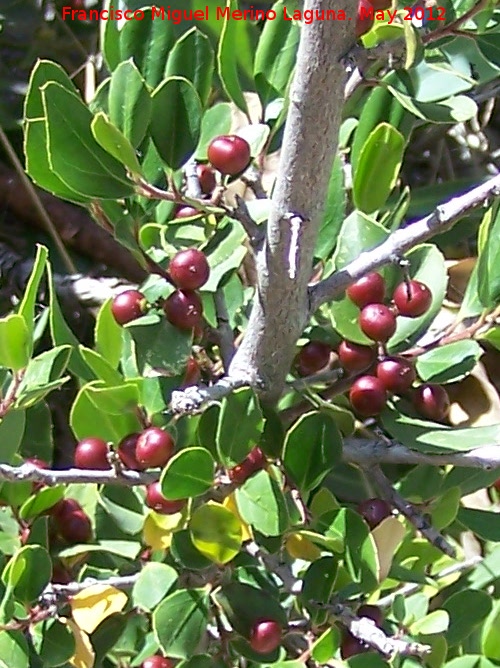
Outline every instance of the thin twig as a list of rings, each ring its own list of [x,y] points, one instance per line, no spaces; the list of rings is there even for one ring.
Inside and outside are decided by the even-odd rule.
[[[252,247],[256,250],[261,246],[265,236],[265,226],[258,225],[251,216],[248,210],[246,203],[240,195],[236,194],[235,199],[237,206],[234,208],[227,208],[226,214],[237,220],[241,223],[249,238]]]
[[[123,470],[118,474],[114,469],[104,470],[70,469],[63,470],[41,469],[28,462],[18,467],[0,463],[0,480],[13,482],[30,481],[42,483],[48,486],[73,483],[114,484],[124,486],[146,485],[158,480],[161,472],[138,472],[130,470]]]
[[[454,35],[461,25],[475,16],[479,12],[488,7],[489,0],[479,0],[479,2],[454,21],[440,28],[422,36],[422,43],[426,45],[441,39],[446,36]]]
[[[69,597],[96,585],[113,587],[119,589],[128,589],[134,586],[140,576],[140,572],[126,576],[114,576],[101,580],[93,578],[87,578],[80,582],[73,582],[66,584],[55,584],[49,583],[40,596],[40,601],[52,600],[54,596],[60,599]]]
[[[173,413],[178,415],[193,414],[203,411],[206,407],[223,399],[236,389],[248,385],[247,381],[226,376],[222,378],[213,385],[208,387],[202,386],[191,386],[184,389],[172,392],[170,409]]]

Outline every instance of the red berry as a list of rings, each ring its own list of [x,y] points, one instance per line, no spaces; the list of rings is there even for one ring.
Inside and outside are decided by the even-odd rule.
[[[190,248],[179,252],[172,258],[168,268],[170,276],[177,287],[183,290],[196,290],[205,284],[209,278],[210,268],[204,253],[194,248]]]
[[[61,562],[56,562],[52,568],[52,573],[51,582],[55,584],[69,584],[73,579],[69,571],[65,568]]]
[[[265,455],[263,451],[257,446],[255,446],[246,457],[246,461],[253,467],[255,471],[263,469],[267,465],[267,460]]]
[[[393,300],[398,310],[399,314],[406,317],[415,318],[421,316],[429,310],[432,302],[432,294],[428,287],[423,282],[412,280],[407,283],[404,282],[398,285],[395,290],[393,296]]]
[[[200,185],[201,189],[204,194],[208,195],[212,193],[216,186],[216,177],[214,172],[209,165],[205,164],[197,164],[197,175]]]
[[[358,608],[357,613],[358,617],[366,617],[374,621],[377,626],[381,626],[384,618],[381,609],[376,606],[372,605],[363,605]]]
[[[236,135],[225,135],[214,138],[209,145],[207,151],[207,156],[212,166],[223,174],[234,176],[240,173],[248,167],[251,159],[251,151],[250,146],[246,140]]]
[[[359,325],[365,335],[372,340],[380,342],[385,342],[389,340],[396,330],[396,318],[392,311],[387,306],[377,303],[367,305],[363,308],[359,316]]]
[[[146,302],[144,295],[137,290],[127,290],[115,296],[112,302],[111,310],[116,322],[121,325],[124,325],[144,315]]]
[[[370,30],[374,22],[374,13],[373,8],[369,0],[359,0],[358,5],[356,24],[356,36],[359,38]]]
[[[500,492],[500,479],[499,477],[493,484],[496,490]]]
[[[140,471],[144,470],[147,467],[139,462],[136,455],[136,446],[139,435],[138,433],[134,433],[125,437],[120,443],[117,449],[119,457],[124,466],[130,469]]]
[[[267,462],[266,456],[260,448],[256,445],[243,461],[228,470],[228,475],[230,479],[234,484],[241,485],[252,475],[266,466]]]
[[[441,385],[429,383],[419,386],[415,391],[413,398],[413,404],[418,413],[425,418],[435,421],[442,421],[446,416],[450,407],[450,400],[447,392]]]
[[[159,655],[155,655],[148,658],[142,663],[140,668],[173,668],[174,664],[172,661],[166,658]]]
[[[369,304],[383,302],[385,291],[385,282],[382,276],[376,272],[372,272],[361,278],[347,288],[346,293],[349,299],[353,302],[360,308],[362,308]]]
[[[178,290],[170,295],[164,304],[163,308],[166,316],[170,323],[176,327],[183,330],[191,330],[202,321],[203,309],[201,300],[195,292]]]
[[[344,660],[356,655],[369,651],[369,646],[356,638],[350,632],[346,631],[344,634],[340,649],[341,657]]]
[[[261,620],[256,623],[251,630],[250,639],[250,645],[254,651],[260,654],[267,654],[274,651],[281,643],[282,627],[277,621],[271,620]]]
[[[196,384],[200,380],[201,374],[200,366],[194,357],[190,357],[187,362],[185,375],[183,381],[182,386],[185,387]]]
[[[311,375],[321,370],[329,363],[330,355],[332,349],[329,344],[319,341],[311,341],[303,346],[296,358],[296,368],[300,376],[306,376]]]
[[[338,348],[338,354],[341,365],[349,372],[356,372],[361,371],[369,367],[375,361],[377,353],[375,347],[366,346],[345,340],[341,342]]]
[[[356,511],[363,517],[371,529],[373,529],[385,519],[391,515],[392,513],[390,505],[382,499],[377,498],[373,498],[364,501],[359,504]]]
[[[181,206],[176,210],[174,218],[176,219],[183,218],[190,218],[195,216],[199,216],[201,212],[194,208],[189,206]]]
[[[46,461],[36,457],[26,458],[25,462],[30,464],[40,469],[48,469],[49,465]],[[33,493],[37,492],[45,486],[43,482],[32,482],[32,489]],[[0,506],[5,504],[0,503]]]
[[[63,498],[54,505],[50,510],[56,521],[65,516],[71,514],[75,512],[84,511],[79,503],[79,502],[72,498]]]
[[[57,521],[59,532],[64,539],[70,543],[84,543],[89,541],[92,536],[92,529],[90,520],[87,514],[82,510],[77,510],[57,517]]]
[[[146,505],[158,513],[168,515],[180,512],[187,502],[183,499],[177,500],[169,500],[164,497],[161,491],[161,486],[159,482],[155,482],[147,486],[146,493]]]
[[[383,384],[386,390],[400,394],[406,392],[412,385],[416,378],[416,373],[413,364],[404,358],[400,357],[393,357],[391,358],[386,358],[377,365],[376,374],[379,379]]]
[[[136,443],[135,454],[137,461],[147,467],[163,467],[172,456],[174,448],[174,443],[173,439],[169,433],[157,427],[150,427],[142,432],[138,438]]]
[[[108,447],[106,442],[101,439],[89,437],[80,441],[76,447],[74,457],[74,463],[77,468],[103,470],[109,469],[110,465],[107,458],[108,452]]]
[[[378,415],[384,408],[386,404],[387,396],[385,388],[381,381],[374,376],[366,375],[357,379],[352,386],[349,395],[349,399],[354,410],[362,416],[366,417]]]

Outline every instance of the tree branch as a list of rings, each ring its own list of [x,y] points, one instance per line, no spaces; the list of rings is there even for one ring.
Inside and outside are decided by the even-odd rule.
[[[190,386],[182,390],[172,392],[170,407],[171,413],[182,415],[200,412],[210,405],[221,400],[228,395],[234,390],[249,384],[246,381],[226,376],[217,381],[214,385],[208,387],[204,386]]]
[[[498,175],[462,195],[456,197],[437,207],[435,211],[424,218],[394,232],[381,244],[373,249],[364,252],[355,260],[323,281],[310,288],[310,312],[314,313],[322,304],[332,299],[347,288],[354,281],[401,256],[416,245],[423,242],[433,236],[442,233],[451,227],[470,210],[482,204],[491,196],[495,197],[500,194],[500,175]]]
[[[114,469],[104,470],[71,469],[61,470],[42,469],[28,463],[16,467],[6,464],[0,464],[0,480],[13,482],[30,481],[41,483],[50,486],[73,483],[114,484],[124,486],[146,485],[159,480],[159,473],[145,473],[128,470],[124,470],[118,473]]]
[[[230,363],[235,352],[234,339],[234,335],[230,323],[223,290],[219,288],[214,295],[214,301],[219,335],[220,337],[219,346],[225,372],[229,367]]]
[[[284,133],[279,169],[266,232],[266,245],[257,255],[258,285],[246,334],[230,366],[229,377],[243,379],[252,386],[262,383],[261,399],[266,403],[273,403],[279,398],[295,352],[295,345],[307,321],[308,313],[307,287],[311,273],[314,246],[327,189],[333,158],[336,152],[342,107],[345,73],[340,60],[354,40],[354,22],[314,21],[302,26],[295,73],[290,95],[290,106]],[[352,0],[306,0],[305,8],[312,10],[344,10],[347,16],[355,15],[356,2]],[[321,123],[317,116],[317,109],[322,109]]]

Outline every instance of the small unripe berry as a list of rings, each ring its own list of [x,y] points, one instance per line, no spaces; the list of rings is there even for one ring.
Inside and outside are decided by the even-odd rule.
[[[169,265],[168,270],[171,278],[178,288],[184,290],[195,290],[201,287],[207,282],[210,272],[210,268],[208,262],[204,253],[195,248],[191,248],[179,252],[173,257]]]
[[[250,645],[254,651],[260,654],[267,654],[275,650],[281,643],[282,627],[277,621],[271,620],[263,620],[256,623],[251,630],[250,639]]]
[[[214,172],[209,165],[205,164],[197,164],[197,175],[200,185],[203,194],[210,195],[216,187],[216,177]]]
[[[415,318],[421,316],[429,310],[432,302],[432,294],[428,287],[423,282],[412,280],[407,283],[404,282],[398,285],[395,290],[393,296],[393,300],[398,310],[399,314],[406,317]]]
[[[155,482],[147,486],[146,493],[146,505],[159,514],[168,514],[166,515],[174,514],[181,511],[186,504],[186,500],[183,499],[179,500],[169,500],[164,497],[161,491],[161,486],[159,482]]]
[[[377,498],[371,498],[360,503],[357,508],[358,513],[363,517],[371,529],[373,529],[385,519],[392,514],[391,507],[385,500]]]
[[[108,452],[108,446],[106,442],[98,438],[89,437],[80,441],[76,447],[74,457],[75,467],[80,468],[87,469],[106,470],[111,468],[107,458]]]
[[[435,421],[442,421],[446,416],[450,407],[450,400],[447,392],[441,385],[429,383],[419,386],[415,391],[413,397],[413,404],[418,413],[425,418]]]
[[[136,449],[137,441],[139,437],[139,433],[134,433],[125,437],[118,445],[117,452],[122,463],[127,468],[138,471],[145,470],[146,466],[138,461],[136,454]]]
[[[148,658],[141,664],[141,668],[173,668],[174,664],[172,661],[160,655],[155,655]]]
[[[111,311],[117,323],[121,325],[124,325],[142,316],[145,311],[146,301],[144,295],[137,290],[127,290],[115,296],[111,305]]]
[[[207,156],[209,161],[217,170],[226,175],[236,176],[248,167],[251,159],[251,151],[250,146],[246,140],[236,135],[225,135],[214,138],[209,145],[207,151]]]
[[[387,342],[395,332],[397,325],[396,318],[392,311],[385,305],[376,303],[367,305],[363,308],[359,316],[359,324],[361,329],[366,336],[374,341],[383,342]]]
[[[332,348],[329,344],[319,341],[310,341],[300,350],[296,358],[296,368],[300,376],[306,376],[311,375],[321,370],[328,364]]]
[[[369,367],[375,361],[377,353],[375,347],[367,346],[344,340],[340,344],[337,351],[341,365],[349,372],[356,372],[361,371]]]
[[[135,454],[137,461],[141,464],[147,467],[163,467],[171,457],[175,447],[173,439],[169,433],[157,427],[151,427],[144,430],[139,436],[136,443]]]
[[[203,311],[202,303],[200,297],[194,292],[177,290],[168,297],[163,306],[165,314],[170,323],[176,327],[183,330],[190,330],[201,323]]]
[[[377,366],[376,375],[383,384],[386,390],[392,392],[400,394],[406,392],[412,385],[416,378],[416,373],[413,364],[404,358],[400,357],[393,357],[382,360]]]
[[[370,304],[383,302],[385,291],[385,282],[382,276],[376,272],[372,272],[361,278],[347,288],[346,293],[349,299],[356,304],[359,308],[363,308],[367,305]]]
[[[387,399],[387,394],[384,386],[380,380],[374,376],[366,375],[357,379],[352,386],[349,395],[349,399],[354,410],[362,416],[366,417],[378,415],[385,407]]]

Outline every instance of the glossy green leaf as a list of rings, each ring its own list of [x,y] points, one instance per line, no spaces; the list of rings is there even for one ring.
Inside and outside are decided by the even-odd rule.
[[[425,382],[441,383],[454,382],[460,380],[470,373],[483,353],[482,349],[476,341],[470,340],[459,341],[435,348],[418,357],[416,361],[416,368],[419,378]]]
[[[54,506],[58,501],[64,497],[64,486],[60,485],[52,487],[45,487],[39,490],[22,504],[19,510],[19,515],[22,520],[29,520],[43,513]]]
[[[229,11],[224,17],[224,21],[218,49],[217,58],[218,73],[223,86],[224,90],[228,96],[244,113],[248,114],[247,106],[242,89],[238,71],[238,62],[234,55],[238,48],[239,31],[237,25],[238,23],[230,18],[231,13],[238,8],[236,0],[226,0],[226,7]]]
[[[497,661],[500,660],[500,636],[498,633],[498,627],[500,623],[500,601],[497,600],[493,602],[493,607],[490,613],[484,623],[482,630],[481,644],[482,652],[484,656]]]
[[[196,154],[196,160],[207,160],[207,149],[210,142],[217,136],[228,134],[231,128],[232,122],[231,104],[224,102],[216,104],[205,111],[202,118],[201,125],[201,134]]]
[[[21,407],[28,407],[37,402],[52,390],[60,386],[69,380],[69,376],[61,377],[68,365],[71,353],[71,347],[68,345],[62,345],[42,353],[31,360],[28,365],[22,381],[19,388],[16,406]]]
[[[28,668],[30,664],[29,659],[28,643],[24,635],[21,631],[0,631],[0,665],[3,668]]]
[[[120,63],[113,73],[110,82],[108,104],[110,122],[119,129],[128,140],[134,149],[138,148],[145,136],[149,124],[151,112],[151,99],[142,77],[132,59]]]
[[[303,495],[307,495],[310,491],[319,486],[322,481],[341,459],[342,455],[342,439],[332,415],[330,413],[310,412],[300,417],[292,426],[286,435],[284,447],[283,460],[287,473]]]
[[[497,514],[492,512],[476,508],[465,508],[463,507],[459,509],[457,518],[460,523],[485,540],[496,542],[500,542],[500,528],[497,519]]]
[[[173,593],[163,600],[161,604],[155,609],[152,620],[155,636],[166,655],[175,658],[187,658],[196,652],[205,632],[208,619],[208,595],[205,589],[193,589],[187,590],[183,589]]]
[[[492,600],[490,596],[484,592],[469,589],[465,589],[452,595],[443,603],[442,608],[449,613],[450,623],[446,637],[449,646],[453,646],[465,640],[489,614],[492,608]]]
[[[217,449],[220,458],[226,467],[230,467],[242,461],[259,441],[264,425],[263,415],[255,392],[250,388],[240,388],[230,394],[222,400],[216,435]]]
[[[31,603],[36,600],[50,580],[52,572],[52,563],[48,552],[42,547],[35,545],[28,545],[20,549],[7,564],[2,573],[2,581],[13,589],[14,594],[16,598],[24,603]]]
[[[328,603],[333,593],[337,576],[338,562],[334,557],[325,556],[313,562],[308,568],[303,577],[303,585],[300,597],[311,618],[311,622],[316,626],[320,626],[326,623],[328,617],[328,613],[322,610],[314,603]]]
[[[204,248],[204,252],[207,257],[210,268],[210,274],[208,280],[203,287],[203,292],[215,292],[222,281],[226,278],[228,273],[239,268],[247,252],[243,243],[246,237],[246,233],[240,223],[236,221],[226,219],[219,222],[217,231]]]
[[[171,555],[174,559],[182,568],[197,571],[202,571],[213,566],[213,562],[199,552],[192,543],[191,536],[189,530],[188,529],[177,531],[173,534],[170,550]]]
[[[17,314],[12,314],[4,318],[0,319],[0,365],[16,372],[26,367],[29,361],[32,344],[30,338],[30,333],[23,317]]]
[[[148,562],[142,569],[132,591],[132,598],[134,606],[149,611],[153,610],[173,587],[178,579],[178,575],[172,567],[166,564],[155,562]]]
[[[172,500],[183,499],[202,495],[210,489],[214,480],[215,462],[209,451],[201,447],[190,447],[181,450],[168,461],[160,479],[163,493],[165,497]]]
[[[79,345],[79,351],[85,363],[92,371],[95,375],[96,380],[100,380],[111,386],[123,384],[123,378],[121,374],[108,363],[106,359],[93,350]]]
[[[118,22],[111,20],[102,20],[99,25],[100,49],[103,55],[108,70],[112,71],[119,65],[121,60],[120,55],[120,31],[118,26]],[[112,4],[112,0],[106,0],[103,4],[103,8],[108,8]]]
[[[133,174],[141,175],[141,168],[132,145],[119,129],[112,124],[103,112],[99,112],[94,118],[91,124],[91,128],[94,138],[103,149],[121,163]]]
[[[57,619],[49,620],[44,626],[42,640],[39,651],[39,655],[44,664],[47,668],[65,665],[74,655],[76,645],[74,635],[68,626]]]
[[[123,197],[133,193],[133,184],[128,180],[124,166],[102,149],[92,136],[91,128],[92,114],[82,101],[74,94],[59,84],[55,83],[47,83],[41,89],[48,138],[49,160],[51,168],[67,186],[84,196],[95,198],[112,199]]]
[[[109,518],[124,534],[134,535],[138,534],[142,529],[144,524],[144,508],[142,500],[134,489],[120,489],[112,485],[105,485],[100,491],[98,502],[99,506],[105,511],[103,525],[109,534]]]
[[[496,305],[500,299],[500,273],[498,270],[500,259],[500,205],[496,204],[487,211],[484,216],[481,224],[480,233],[484,234],[485,244],[481,249],[479,255],[477,268],[478,274],[478,293],[481,303],[486,307],[491,307]]]
[[[40,283],[44,274],[47,260],[48,252],[47,247],[37,244],[37,249],[32,271],[25,289],[23,297],[18,310],[18,314],[23,317],[31,339],[34,331],[35,311]],[[29,354],[32,355],[32,346]]]
[[[338,239],[338,235],[345,217],[346,203],[346,194],[344,186],[344,171],[342,161],[340,155],[336,155],[334,160],[329,182],[323,217],[316,242],[314,256],[326,261],[329,258],[337,243]]]
[[[439,530],[441,530],[450,525],[456,519],[460,506],[460,501],[462,493],[460,487],[456,486],[449,489],[439,498],[433,503],[430,511],[432,526]]]
[[[103,304],[98,313],[96,318],[95,333],[95,339],[96,351],[115,369],[117,368],[120,360],[123,345],[122,336],[122,328],[115,320],[111,312],[111,308],[112,300],[108,300]]]
[[[13,409],[7,412],[5,416],[0,419],[0,439],[2,443],[2,447],[0,451],[0,461],[3,463],[11,463],[14,456],[17,453],[23,437],[26,423],[26,410]]]
[[[197,92],[192,83],[182,77],[172,77],[162,82],[154,91],[152,95],[152,114],[150,128],[151,136],[160,156],[171,169],[176,170],[183,166],[195,151],[200,137],[202,110],[200,99]]]
[[[210,501],[200,506],[192,513],[189,523],[189,527],[192,543],[198,551],[212,561],[218,564],[225,564],[232,560],[238,553],[241,547],[243,534],[241,522],[233,512],[219,503]]]
[[[276,480],[266,471],[262,470],[251,477],[234,493],[239,513],[244,521],[266,536],[277,536],[283,533],[288,527],[288,514],[284,496]]]
[[[446,632],[448,628],[450,619],[448,613],[444,610],[436,610],[417,620],[410,626],[410,634],[433,634]]]
[[[134,340],[139,373],[144,373],[144,369],[148,367],[157,367],[173,375],[184,372],[187,361],[191,353],[192,333],[178,329],[172,325],[163,317],[158,317],[154,322],[149,322],[144,319],[135,322],[126,328]]]
[[[386,123],[381,123],[372,131],[366,140],[360,153],[357,169],[354,173],[353,188],[353,195],[355,206],[365,213],[372,213],[381,208],[386,202],[396,183],[403,159],[405,142],[403,135],[390,125]]]
[[[164,77],[180,76],[191,82],[196,90],[203,106],[206,106],[212,85],[214,70],[214,54],[209,38],[196,27],[183,34],[177,41],[170,52],[165,68]]]

